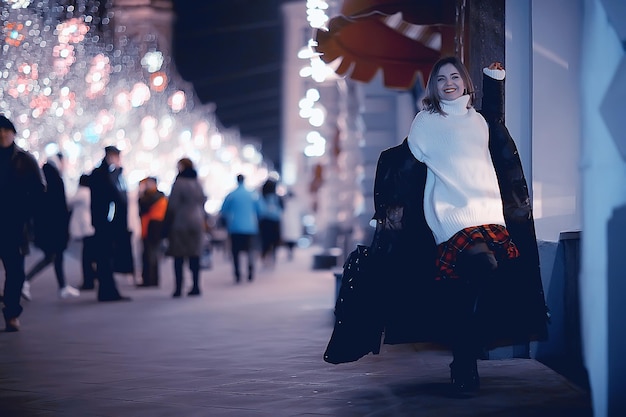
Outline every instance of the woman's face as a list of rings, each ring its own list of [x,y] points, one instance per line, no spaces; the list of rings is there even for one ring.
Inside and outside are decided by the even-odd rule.
[[[463,95],[466,87],[464,82],[459,72],[453,64],[447,63],[441,67],[437,75],[437,89],[440,99],[445,100],[455,100]]]

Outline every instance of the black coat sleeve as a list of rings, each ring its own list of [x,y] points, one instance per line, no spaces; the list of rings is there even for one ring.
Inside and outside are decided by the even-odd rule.
[[[526,261],[539,266],[539,260],[531,201],[529,190],[516,144],[504,122],[504,81],[496,80],[485,75],[483,81],[483,108],[481,112],[489,125],[489,148],[498,180],[506,225],[513,240],[522,252]]]
[[[501,297],[504,301],[500,306],[499,311],[512,311],[512,314],[500,314],[503,324],[500,328],[515,329],[516,333],[511,332],[513,339],[518,335],[528,336],[532,340],[542,340],[547,338],[547,321],[549,317],[549,311],[546,305],[540,271],[540,261],[534,222],[531,198],[517,147],[504,121],[504,82],[493,79],[485,75],[483,81],[483,107],[481,111],[489,126],[489,147],[500,190],[506,227],[513,241],[519,250],[521,256],[512,262],[506,278],[509,297]]]

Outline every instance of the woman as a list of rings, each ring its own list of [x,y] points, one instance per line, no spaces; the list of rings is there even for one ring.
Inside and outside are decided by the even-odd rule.
[[[168,246],[166,250],[166,255],[174,257],[175,287],[173,297],[181,297],[183,281],[183,263],[187,257],[189,269],[192,273],[193,286],[187,295],[192,296],[200,295],[200,285],[199,280],[200,266],[199,261],[205,237],[205,214],[204,205],[206,198],[201,185],[197,177],[197,173],[191,160],[183,157],[178,163],[178,175],[173,184],[169,198],[164,223],[164,232],[168,239]]]
[[[81,255],[83,282],[80,289],[87,290],[93,290],[95,287],[95,282],[97,275],[95,265],[96,261],[96,257],[94,249],[94,235],[95,231],[91,220],[89,176],[85,174],[80,176],[78,186],[75,194],[69,199],[68,203],[71,213],[69,226],[70,238],[82,241]]]
[[[472,107],[473,85],[467,70],[457,58],[447,56],[435,64],[428,80],[423,110],[416,115],[407,139],[400,145],[382,152],[378,162],[374,189],[377,229],[371,246],[373,273],[360,284],[367,289],[365,297],[382,293],[382,300],[374,305],[361,305],[353,300],[359,284],[344,285],[336,306],[336,325],[324,359],[336,363],[356,360],[369,352],[378,353],[382,331],[388,344],[432,341],[445,343],[452,349],[451,380],[454,391],[465,393],[480,388],[476,361],[482,349],[545,339],[547,314],[539,271],[539,261],[530,198],[516,147],[503,122],[503,87],[504,70],[497,62],[485,69],[483,108],[480,114]],[[363,311],[346,311],[345,305],[355,305]],[[363,324],[361,315],[378,318]]]
[[[62,178],[63,160],[63,155],[59,153],[49,157],[47,161],[42,168],[47,185],[47,189],[44,195],[44,201],[36,210],[36,214],[34,218],[34,245],[43,251],[43,258],[36,263],[26,274],[22,290],[22,295],[26,300],[31,300],[30,286],[34,278],[49,265],[53,264],[58,286],[58,294],[61,299],[80,296],[80,291],[66,283],[64,264],[64,254],[69,242],[69,224],[70,214],[67,203],[64,183]]]

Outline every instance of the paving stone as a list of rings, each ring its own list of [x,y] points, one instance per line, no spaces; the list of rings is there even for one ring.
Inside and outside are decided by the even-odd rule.
[[[78,299],[58,300],[53,270],[46,270],[31,283],[32,301],[24,303],[21,332],[0,334],[0,417],[60,416],[64,417],[257,416],[356,416],[508,416],[550,416],[591,417],[589,394],[546,366],[532,359],[506,359],[479,362],[482,387],[476,397],[465,399],[451,398],[448,391],[450,353],[430,345],[384,345],[380,355],[369,355],[352,364],[330,365],[321,359],[332,330],[335,282],[332,272],[310,268],[315,248],[297,250],[295,260],[289,263],[281,251],[275,269],[259,271],[254,281],[234,285],[230,264],[220,256],[215,256],[212,269],[202,271],[202,297],[173,299],[173,269],[171,259],[163,260],[160,288],[136,288],[128,276],[117,276],[120,292],[133,298],[133,302],[97,303],[95,291],[83,291]],[[66,255],[68,284],[80,285],[79,261]],[[27,258],[27,266],[40,257],[36,251]]]

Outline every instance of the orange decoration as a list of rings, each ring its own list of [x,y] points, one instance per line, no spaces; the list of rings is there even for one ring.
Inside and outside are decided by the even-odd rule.
[[[26,36],[20,33],[24,27],[22,23],[9,22],[5,24],[4,31],[6,35],[5,42],[10,45],[15,47],[19,46]]]

